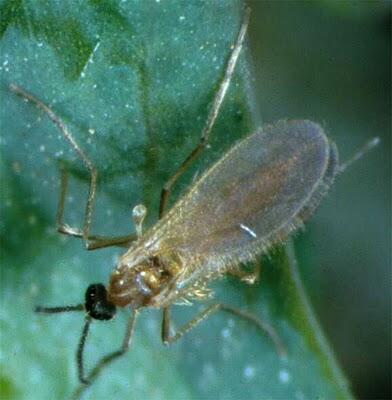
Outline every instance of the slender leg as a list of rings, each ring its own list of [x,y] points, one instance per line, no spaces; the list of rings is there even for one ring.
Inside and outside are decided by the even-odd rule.
[[[94,165],[79,146],[70,132],[61,119],[45,104],[21,88],[12,84],[10,90],[33,104],[45,113],[59,129],[83,163],[89,172],[90,176],[90,180],[89,189],[84,218],[83,229],[72,228],[63,223],[64,207],[68,181],[67,171],[61,169],[60,194],[56,218],[57,228],[58,232],[68,235],[81,238],[85,241],[86,248],[90,250],[111,246],[120,245],[120,246],[129,244],[134,239],[134,235],[124,236],[117,238],[112,238],[89,235],[93,210],[94,201],[96,192],[97,178],[97,171]]]
[[[237,308],[218,303],[208,306],[187,323],[180,327],[172,336],[170,333],[170,312],[169,307],[163,308],[162,331],[161,333],[162,337],[162,341],[166,344],[171,344],[179,339],[205,319],[214,313],[220,310],[230,313],[243,319],[251,323],[264,334],[267,334],[272,341],[279,355],[282,357],[286,356],[286,351],[277,333],[271,326],[257,318],[253,315]]]
[[[81,384],[74,393],[73,398],[79,398],[85,389],[92,384],[104,367],[105,367],[118,358],[125,354],[129,349],[131,341],[133,336],[136,319],[138,315],[138,311],[133,311],[128,321],[125,333],[121,347],[116,351],[110,353],[100,359],[90,373],[86,377],[84,370],[84,362],[83,357],[86,339],[88,335],[89,327],[91,320],[88,316],[84,327],[82,333],[78,347],[77,356],[78,376]]]
[[[380,138],[378,137],[374,137],[363,146],[363,147],[356,151],[356,152],[351,158],[347,160],[339,166],[338,173],[339,174],[343,172],[355,162],[361,158],[369,151],[379,144],[380,142]]]
[[[174,174],[165,184],[161,193],[159,215],[160,219],[165,211],[170,194],[173,186],[178,179],[186,170],[189,166],[202,152],[206,146],[211,132],[226,94],[234,72],[244,40],[249,21],[250,13],[250,9],[246,7],[240,30],[239,32],[227,63],[224,75],[216,94],[206,122],[201,134],[199,142],[183,162]]]
[[[60,192],[58,206],[57,208],[56,221],[57,230],[59,233],[83,239],[83,232],[79,229],[70,227],[63,222],[64,207],[68,184],[68,172],[61,168],[60,181]],[[131,234],[131,235],[116,237],[107,237],[94,235],[90,235],[87,237],[88,243],[87,250],[94,250],[107,247],[114,246],[128,247],[130,243],[136,239],[135,235]]]

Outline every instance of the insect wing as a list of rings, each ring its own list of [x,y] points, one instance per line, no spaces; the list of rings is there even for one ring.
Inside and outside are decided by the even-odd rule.
[[[337,154],[335,146],[331,145],[319,125],[309,121],[280,121],[248,137],[236,145],[205,173],[183,198],[178,201],[158,226],[158,236],[167,238],[171,244],[184,254],[206,257],[214,257],[235,263],[248,260],[255,254],[266,250],[270,245],[283,238],[292,230],[299,225],[302,219],[311,213],[331,182],[337,170]]]

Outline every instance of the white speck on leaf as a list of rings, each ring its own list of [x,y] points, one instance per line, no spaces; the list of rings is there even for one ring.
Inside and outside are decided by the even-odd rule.
[[[248,380],[250,380],[254,378],[256,374],[256,371],[254,367],[250,365],[246,365],[243,371],[243,376]]]
[[[226,339],[230,338],[231,334],[230,329],[226,328],[225,328],[223,329],[222,329],[221,333],[222,337]]]
[[[283,369],[279,371],[279,381],[282,383],[288,383],[291,379],[291,377],[288,371],[284,369]]]

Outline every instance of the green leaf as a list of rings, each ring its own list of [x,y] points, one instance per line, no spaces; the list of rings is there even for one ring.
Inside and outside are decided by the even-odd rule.
[[[70,195],[67,199],[66,221],[71,225],[81,226],[87,192],[88,174],[55,126],[36,107],[17,98],[8,88],[11,83],[18,84],[52,107],[67,125],[80,145],[98,168],[100,178],[93,227],[95,234],[122,235],[132,231],[131,208],[138,203],[144,203],[149,209],[147,226],[151,226],[157,218],[160,189],[197,142],[241,21],[242,4],[235,1],[206,2],[168,1],[77,2],[37,1],[33,3],[7,0],[0,5],[1,133],[1,239],[2,347],[0,393],[1,399],[67,399],[77,385],[75,353],[83,323],[83,314],[45,316],[33,314],[35,304],[49,306],[81,303],[87,284],[106,281],[120,251],[115,249],[86,252],[80,240],[58,236],[54,228],[60,165],[71,172]],[[205,321],[177,343],[165,349],[160,342],[160,315],[155,311],[144,310],[138,322],[131,352],[107,368],[86,394],[86,398],[210,399],[313,398],[351,398],[348,388],[303,293],[292,248],[289,244],[289,252],[277,248],[272,258],[263,260],[262,282],[250,287],[231,279],[215,284],[217,300],[249,310],[275,328],[287,348],[288,359],[280,358],[270,340],[245,323],[222,314]],[[223,154],[228,147],[254,129],[258,122],[252,111],[248,66],[244,49],[212,136],[210,147],[180,181],[173,198],[177,198],[197,173]],[[120,346],[128,312],[124,310],[114,321],[94,324],[87,343],[86,360],[90,367],[104,354]],[[188,321],[198,308],[192,307],[173,307],[175,321]]]

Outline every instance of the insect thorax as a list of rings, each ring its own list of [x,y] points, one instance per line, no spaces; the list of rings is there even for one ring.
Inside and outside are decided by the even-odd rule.
[[[160,249],[159,253],[155,254],[150,254],[136,255],[137,251],[126,254],[119,260],[119,264],[111,276],[108,292],[108,296],[111,302],[122,307],[129,305],[134,308],[145,307],[160,307],[164,304],[160,304],[168,294],[170,298],[170,291],[174,290],[176,280],[182,274],[184,267],[181,257],[174,251],[164,250]]]

